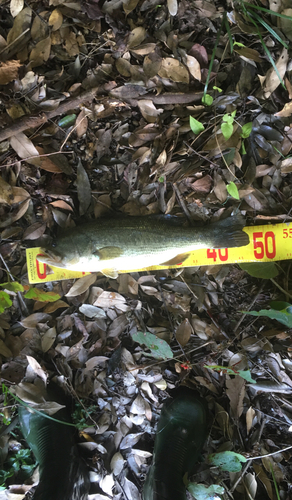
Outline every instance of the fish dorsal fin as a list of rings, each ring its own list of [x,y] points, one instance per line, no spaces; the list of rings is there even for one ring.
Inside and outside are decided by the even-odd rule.
[[[158,264],[161,265],[178,265],[182,263],[189,257],[190,253],[183,253],[179,254],[173,258],[165,262]]]
[[[111,246],[107,246],[105,247],[99,248],[99,249],[93,252],[93,254],[99,257],[99,260],[111,260],[119,257],[123,254],[123,250],[119,247]]]
[[[110,278],[115,279],[118,277],[118,270],[114,268],[105,268],[101,270],[101,274],[102,273],[106,276]]]

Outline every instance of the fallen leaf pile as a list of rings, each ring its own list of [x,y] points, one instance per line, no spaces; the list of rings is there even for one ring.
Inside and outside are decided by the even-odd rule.
[[[25,402],[53,414],[59,409],[55,402],[44,400],[44,386],[52,377],[68,389],[76,404],[75,417],[80,426],[80,445],[91,473],[91,500],[114,498],[140,499],[146,473],[151,460],[156,426],[161,406],[172,389],[183,382],[196,389],[207,399],[214,424],[204,453],[237,452],[248,460],[243,472],[223,471],[202,461],[193,482],[224,487],[230,499],[276,498],[288,498],[291,473],[292,426],[291,327],[263,315],[255,317],[247,313],[267,309],[271,301],[283,301],[288,309],[291,301],[291,261],[274,264],[265,277],[239,266],[221,265],[154,272],[123,274],[113,280],[94,272],[79,279],[29,286],[25,248],[45,245],[67,228],[91,219],[122,213],[128,215],[174,214],[202,224],[240,210],[249,224],[291,221],[292,184],[291,21],[292,5],[283,1],[254,4],[236,3],[227,5],[204,0],[150,0],[60,1],[29,3],[18,0],[0,3],[0,258],[0,355],[3,390],[1,397],[1,431],[16,415],[14,398],[5,388]],[[6,487],[5,498],[21,499],[34,480],[15,474],[4,476],[12,452],[25,446],[19,432],[14,435],[0,431],[1,459],[0,477]],[[264,31],[259,16],[272,28]]]

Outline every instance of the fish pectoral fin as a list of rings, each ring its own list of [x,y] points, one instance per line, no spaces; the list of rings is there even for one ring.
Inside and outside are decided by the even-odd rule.
[[[184,253],[176,255],[175,257],[165,262],[158,264],[161,265],[177,265],[181,264],[190,256],[190,252],[188,253]]]
[[[123,254],[123,250],[119,247],[111,246],[107,246],[105,247],[99,248],[99,249],[93,252],[93,254],[99,257],[99,260],[111,260],[119,257]]]
[[[118,270],[113,268],[105,268],[100,271],[102,273],[106,276],[110,278],[115,279],[118,277]]]

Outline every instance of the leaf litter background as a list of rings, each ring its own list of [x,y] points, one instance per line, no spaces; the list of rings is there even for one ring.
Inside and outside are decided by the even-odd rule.
[[[246,463],[242,473],[223,472],[202,462],[193,481],[224,486],[226,498],[277,498],[271,468],[282,499],[291,498],[291,449],[285,450],[292,442],[290,429],[292,418],[291,342],[289,329],[273,319],[250,317],[241,311],[267,309],[271,299],[291,302],[290,261],[278,263],[268,275],[271,279],[254,278],[237,266],[213,266],[181,270],[125,274],[113,281],[95,273],[78,280],[28,287],[24,248],[39,245],[82,217],[88,219],[118,212],[131,215],[176,214],[203,223],[239,208],[251,224],[290,221],[291,197],[291,58],[279,39],[288,45],[292,38],[291,21],[260,13],[278,35],[278,39],[260,26],[259,33],[274,58],[279,76],[272,67],[258,33],[244,14],[243,3],[171,0],[166,3],[154,0],[50,2],[26,3],[16,0],[0,2],[0,176],[1,282],[15,278],[31,295],[8,290],[12,303],[0,316],[1,380],[26,402],[42,402],[42,384],[55,375],[68,387],[77,404],[86,429],[79,435],[91,475],[91,499],[120,498],[139,499],[151,456],[159,410],[168,390],[185,381],[207,398],[214,423],[204,452],[234,451],[248,458],[272,454]],[[1,432],[2,462],[26,444],[18,435]],[[33,480],[22,483],[16,474],[9,479],[4,498],[22,498]],[[201,104],[210,62],[224,14],[227,18],[219,37],[208,88],[214,102],[210,107]],[[166,352],[154,351],[150,336],[150,351],[137,342],[146,332],[166,341],[170,347]],[[291,16],[292,2],[261,2],[260,6]],[[236,111],[232,133],[228,141],[221,132],[222,117]],[[2,394],[2,420],[13,418],[16,409],[10,397],[8,407]],[[190,129],[190,115],[205,126],[196,136]],[[252,373],[244,378],[225,369],[208,369],[205,365],[231,368]],[[241,126],[252,122],[252,132],[246,140],[241,137]],[[239,199],[230,196],[226,188],[231,181],[236,184]],[[230,46],[230,35],[239,45]],[[54,412],[57,404],[49,402]]]

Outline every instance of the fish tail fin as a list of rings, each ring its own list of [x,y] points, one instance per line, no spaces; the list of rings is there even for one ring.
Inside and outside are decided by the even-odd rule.
[[[241,230],[245,224],[245,219],[240,213],[238,215],[231,217],[225,219],[214,224],[214,238],[212,248],[228,248],[245,246],[249,244],[249,238],[248,234]]]

